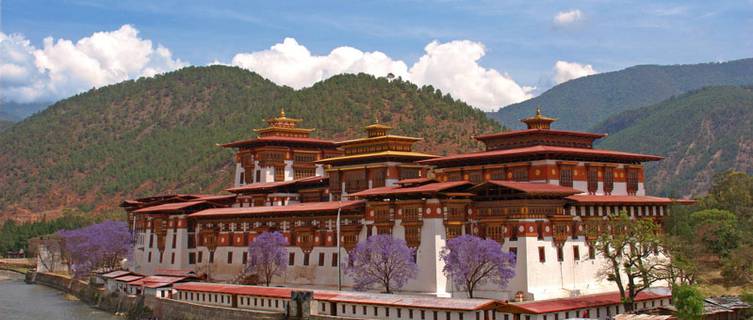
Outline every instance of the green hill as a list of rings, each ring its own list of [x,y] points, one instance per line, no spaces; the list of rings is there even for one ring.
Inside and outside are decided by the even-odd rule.
[[[0,131],[2,131],[7,128],[11,126],[14,122],[12,121],[7,120],[3,119],[0,118]]]
[[[701,194],[706,192],[715,174],[732,169],[753,174],[753,87],[720,86],[704,88],[676,97],[671,98],[658,104],[622,113],[612,117],[595,127],[595,131],[606,132],[610,135],[597,146],[601,148],[661,155],[667,159],[647,165],[647,188],[650,193],[679,196]]]
[[[635,109],[657,103],[676,95],[707,86],[722,85],[753,85],[753,58],[720,63],[711,63],[688,65],[641,65],[614,72],[603,73],[572,80],[553,87],[539,96],[501,109],[487,114],[509,128],[522,128],[518,120],[532,114],[536,106],[541,106],[547,115],[560,118],[556,125],[559,129],[588,131],[596,125],[611,116],[627,110]]]
[[[500,126],[481,112],[430,87],[420,88],[407,82],[364,75],[339,75],[299,91],[276,85],[254,73],[235,67],[212,66],[208,67],[191,67],[159,76],[124,82],[84,93],[59,102],[0,133],[0,211],[7,216],[24,217],[51,210],[49,217],[64,207],[78,207],[85,210],[102,211],[115,205],[123,198],[166,192],[214,192],[230,186],[233,167],[232,152],[215,144],[251,137],[254,129],[265,125],[262,119],[276,115],[283,106],[288,115],[305,119],[302,126],[317,128],[315,135],[326,138],[341,139],[363,136],[362,128],[376,119],[395,126],[395,133],[429,138],[429,142],[417,145],[420,150],[440,154],[478,149],[470,135],[500,130]]]

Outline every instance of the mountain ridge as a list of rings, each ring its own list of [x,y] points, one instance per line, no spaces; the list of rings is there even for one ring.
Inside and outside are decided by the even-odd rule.
[[[220,148],[216,144],[254,137],[252,129],[265,126],[264,119],[277,114],[283,106],[290,116],[304,119],[303,127],[316,128],[315,136],[331,139],[363,137],[362,128],[376,119],[393,126],[396,134],[432,137],[431,143],[419,142],[416,149],[425,152],[443,154],[476,150],[480,146],[470,137],[475,134],[501,130],[500,126],[481,112],[429,86],[420,87],[408,82],[364,75],[339,75],[300,90],[277,85],[259,75],[236,67],[211,66],[186,68],[150,78],[131,80],[85,92],[59,102],[0,133],[0,218],[30,217],[47,211],[50,218],[66,206],[99,212],[113,209],[123,198],[170,192],[216,192],[230,186],[233,167],[231,150]]]
[[[616,71],[607,72],[574,79],[558,85],[531,99],[504,107],[487,115],[509,128],[522,128],[518,120],[532,113],[537,106],[541,107],[546,114],[559,119],[555,125],[560,129],[586,131],[593,130],[595,126],[609,117],[623,111],[635,109],[658,103],[673,96],[679,95],[692,90],[712,85],[753,85],[753,58],[748,58],[718,63],[685,64],[675,65],[639,65]]]

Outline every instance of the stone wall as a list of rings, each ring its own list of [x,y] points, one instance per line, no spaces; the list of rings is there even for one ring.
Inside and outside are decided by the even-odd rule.
[[[285,318],[284,313],[252,310],[245,310],[202,305],[185,302],[159,298],[152,296],[128,296],[116,293],[109,293],[102,288],[91,286],[86,282],[58,274],[30,272],[26,274],[26,283],[44,285],[75,296],[92,307],[115,313],[123,312],[136,315],[136,319],[142,316],[164,320],[220,319],[225,320],[257,319],[262,320],[281,320]]]
[[[276,312],[255,311],[213,306],[209,306],[148,296],[143,303],[151,309],[153,316],[161,320],[195,320],[203,319],[242,320],[248,319],[263,320],[281,320],[285,318],[284,314]]]

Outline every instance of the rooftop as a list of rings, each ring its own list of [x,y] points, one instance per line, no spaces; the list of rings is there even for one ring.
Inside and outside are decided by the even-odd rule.
[[[171,285],[177,282],[187,279],[186,277],[164,276],[148,276],[128,282],[129,285],[142,286],[148,288],[158,288]]]
[[[340,209],[349,209],[356,208],[363,205],[366,202],[362,200],[356,200],[352,201],[309,202],[280,206],[267,206],[251,207],[229,208],[216,208],[204,210],[187,215],[192,218],[214,217],[223,216],[238,216],[251,215],[274,214],[290,213],[313,212],[321,212],[332,211]]]
[[[169,203],[153,206],[149,206],[133,211],[136,213],[144,213],[167,212],[171,212],[185,210],[192,207],[202,205],[214,205],[207,201],[202,200],[200,201],[191,201],[185,202]]]
[[[578,194],[584,192],[574,188],[545,183],[520,182],[512,181],[490,180],[474,187],[470,190],[474,190],[491,185],[498,186],[518,191],[532,195],[544,195],[565,196]]]
[[[347,160],[355,160],[377,158],[399,159],[403,159],[411,161],[415,161],[439,157],[434,155],[416,152],[396,151],[380,151],[382,152],[368,153],[360,154],[336,157],[328,158],[316,161],[316,163],[330,163]]]
[[[257,191],[261,191],[272,190],[283,187],[296,185],[299,184],[304,185],[308,185],[314,183],[325,183],[328,181],[328,177],[317,176],[309,177],[286,181],[281,181],[261,183],[255,183],[233,188],[225,189],[228,191],[234,193],[245,193]]]
[[[420,164],[432,165],[436,165],[452,163],[467,163],[467,161],[489,159],[499,159],[520,157],[524,156],[541,155],[551,156],[554,155],[560,156],[564,155],[569,156],[575,156],[595,158],[611,158],[629,161],[655,161],[663,159],[662,157],[651,155],[615,151],[584,148],[562,147],[554,146],[539,145],[534,146],[510,149],[487,151],[472,153],[452,155],[419,161]]]
[[[506,304],[500,307],[504,311],[519,313],[534,314],[540,314],[592,308],[596,307],[619,304],[621,303],[621,298],[619,292],[610,292],[606,293],[594,294],[567,298],[556,299]],[[637,302],[671,297],[671,293],[668,288],[651,288],[653,289],[639,292],[635,300]]]
[[[384,187],[369,189],[348,195],[350,196],[359,197],[404,194],[413,194],[417,193],[422,194],[428,194],[435,193],[463,186],[469,186],[473,183],[466,181],[455,181],[453,182],[440,182],[430,183],[418,186],[410,187],[398,187],[394,186],[390,187]]]
[[[103,278],[107,278],[109,279],[121,277],[126,275],[133,274],[132,272],[124,270],[119,270],[117,271],[113,271],[102,275]]]

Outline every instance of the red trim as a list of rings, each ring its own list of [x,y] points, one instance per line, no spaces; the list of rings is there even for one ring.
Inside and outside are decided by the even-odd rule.
[[[606,137],[606,134],[601,134],[586,132],[571,131],[561,130],[539,129],[527,129],[525,130],[515,130],[489,134],[480,135],[473,137],[477,140],[482,141],[502,137],[507,137],[527,135],[540,134],[552,135],[565,136],[572,136],[585,137],[597,139]]]
[[[591,156],[600,157],[612,157],[625,160],[636,161],[655,161],[663,159],[663,157],[651,155],[604,150],[581,148],[546,146],[537,146],[500,150],[454,155],[419,161],[417,162],[421,164],[434,165],[444,164],[453,161],[457,161],[481,159],[488,159],[546,154]]]

